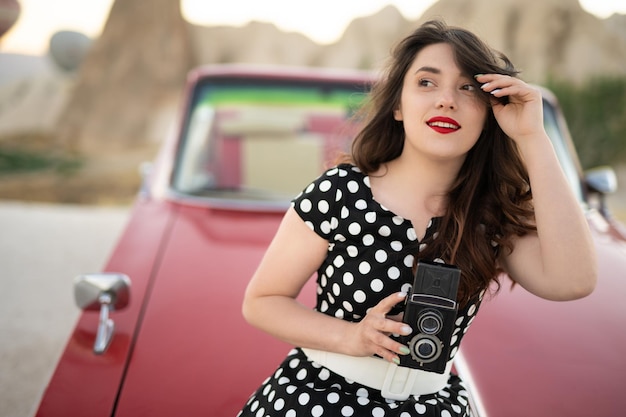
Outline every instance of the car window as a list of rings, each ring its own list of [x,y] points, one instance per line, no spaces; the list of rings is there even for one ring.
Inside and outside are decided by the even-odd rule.
[[[566,140],[558,122],[556,111],[553,106],[544,100],[544,127],[553,144],[557,157],[566,176],[568,181],[579,201],[583,202],[584,195],[582,189],[582,185],[580,180],[579,171],[577,167],[577,157],[572,153],[574,152]]]
[[[303,187],[330,165],[340,152],[349,150],[349,144],[355,133],[356,123],[352,116],[366,98],[365,85],[356,83],[288,80],[226,78],[213,80],[197,87],[191,106],[174,174],[173,186],[176,191],[192,196],[255,201],[288,201],[300,192]]]

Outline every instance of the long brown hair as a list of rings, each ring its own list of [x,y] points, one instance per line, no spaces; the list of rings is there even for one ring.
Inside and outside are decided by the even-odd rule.
[[[489,95],[485,92],[482,96],[488,109],[487,119],[477,142],[469,152],[447,196],[447,210],[440,222],[437,234],[416,257],[416,259],[432,259],[442,257],[444,261],[457,265],[463,272],[458,298],[462,305],[498,280],[499,272],[497,258],[502,250],[512,251],[512,239],[535,229],[528,174],[514,141],[505,134],[496,121],[489,103]],[[352,162],[367,174],[375,171],[384,163],[399,157],[404,145],[404,131],[402,122],[394,120],[393,112],[399,105],[405,75],[418,53],[426,46],[443,42],[452,46],[458,67],[473,81],[476,74],[496,73],[516,76],[517,72],[506,56],[490,48],[474,34],[462,28],[451,27],[440,21],[428,21],[405,38],[393,49],[387,69],[373,87],[369,99],[360,116],[365,122],[363,129],[358,133],[352,145]]]

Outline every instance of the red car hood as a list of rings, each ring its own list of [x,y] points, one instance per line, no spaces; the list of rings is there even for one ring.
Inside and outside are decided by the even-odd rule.
[[[251,213],[189,207],[181,207],[163,251],[137,338],[118,402],[116,416],[163,415],[193,415],[234,416],[257,386],[267,377],[284,357],[290,347],[250,327],[242,318],[241,303],[245,288],[277,228],[283,213]]]

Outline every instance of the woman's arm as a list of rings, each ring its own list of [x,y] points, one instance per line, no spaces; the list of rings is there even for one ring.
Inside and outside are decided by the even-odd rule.
[[[328,242],[312,231],[291,207],[286,214],[274,238],[246,290],[243,305],[243,315],[250,324],[282,340],[297,346],[337,352],[357,356],[369,356],[376,354],[390,361],[397,359],[397,354],[402,354],[403,346],[387,336],[391,333],[407,334],[411,332],[404,324],[387,318],[386,315],[394,305],[403,300],[403,294],[392,294],[372,309],[360,323],[352,323],[317,312],[298,302],[296,298],[303,287],[319,267],[327,255]]]
[[[513,253],[503,256],[503,267],[515,281],[532,293],[549,300],[569,300],[583,297],[591,293],[596,285],[597,265],[595,250],[589,228],[579,203],[571,189],[561,168],[549,138],[543,127],[543,113],[541,93],[536,89],[515,78],[498,75],[486,75],[476,78],[487,85],[482,88],[496,97],[509,96],[509,104],[505,105],[494,101],[493,110],[498,122],[507,135],[516,141],[527,168],[532,190],[537,232],[515,239]]]

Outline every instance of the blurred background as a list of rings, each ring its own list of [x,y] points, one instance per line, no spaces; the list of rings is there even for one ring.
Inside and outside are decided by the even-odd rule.
[[[98,0],[82,1],[0,0],[0,198],[33,201],[97,204],[126,204],[132,200],[139,183],[138,164],[153,157],[175,118],[186,74],[193,66],[217,63],[243,63],[372,69],[380,67],[393,44],[420,23],[434,17],[443,17],[448,23],[473,29],[495,48],[506,53],[521,70],[523,79],[551,87],[561,100],[584,168],[605,164],[619,165],[626,157],[626,12],[626,2],[605,0],[502,0],[350,1],[342,2],[322,1],[307,5],[275,0],[259,2],[247,1],[211,2],[197,0]]]
[[[561,102],[584,169],[612,164],[623,189],[608,200],[615,217],[626,219],[626,0],[459,0],[335,1],[297,2],[286,0],[231,0],[224,2],[193,0],[0,0],[0,285],[0,416],[31,416],[78,314],[71,297],[71,279],[78,274],[100,269],[125,222],[128,209],[140,185],[139,164],[153,159],[176,119],[187,71],[198,65],[220,63],[246,63],[366,69],[377,69],[383,64],[391,46],[422,22],[436,17],[473,30],[494,47],[506,53],[522,72],[522,79],[552,88]]]

